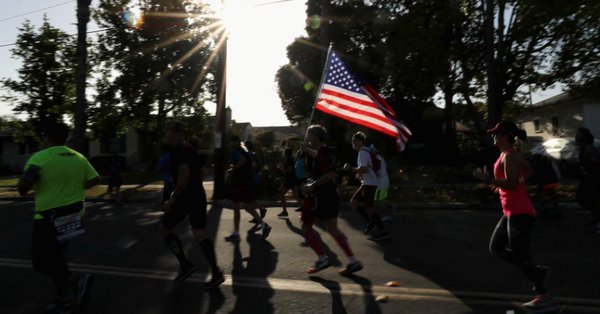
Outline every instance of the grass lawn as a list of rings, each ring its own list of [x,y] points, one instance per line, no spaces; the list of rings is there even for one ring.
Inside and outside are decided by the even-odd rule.
[[[15,187],[17,184],[18,180],[18,176],[8,176],[4,177],[0,177],[0,188],[11,187]]]

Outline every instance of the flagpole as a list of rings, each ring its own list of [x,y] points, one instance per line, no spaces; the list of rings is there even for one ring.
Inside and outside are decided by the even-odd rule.
[[[330,54],[332,50],[332,43],[330,43],[328,48],[324,67],[322,73],[322,75],[319,88],[316,94],[308,124],[305,132],[305,136],[304,141],[306,141],[308,133],[308,129],[310,126],[312,122],[314,116],[316,104],[317,104],[319,95],[320,95],[322,90],[326,74],[327,68],[327,66],[329,63]]]

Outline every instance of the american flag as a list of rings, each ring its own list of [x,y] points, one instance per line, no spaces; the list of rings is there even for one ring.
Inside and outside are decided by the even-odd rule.
[[[402,122],[398,121],[396,114],[380,95],[370,86],[366,84],[362,84],[347,68],[339,56],[330,48],[327,59],[327,62],[315,108],[321,111],[346,120],[375,130],[396,138],[397,149],[401,151],[405,148],[406,143],[412,134],[408,128]]]

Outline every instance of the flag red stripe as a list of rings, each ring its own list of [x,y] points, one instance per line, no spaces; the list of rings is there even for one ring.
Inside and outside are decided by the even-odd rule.
[[[322,103],[324,100],[320,100],[317,104],[315,108],[326,113],[333,115],[351,122],[373,129],[391,136],[395,137],[399,134],[391,130],[382,126],[381,124],[377,124],[357,118],[349,116],[345,114],[331,109],[327,106]],[[332,107],[340,108],[338,105],[332,104],[327,101],[324,101]],[[389,122],[385,122],[380,120],[382,122],[389,125]]]
[[[362,110],[347,104],[344,104],[332,99],[329,99],[319,98],[318,102],[323,101],[340,108],[357,114],[363,116],[379,120],[383,123],[388,124],[394,128],[395,129],[397,128],[393,123],[389,121],[389,119],[384,116],[379,115],[374,113]]]
[[[350,95],[338,92],[328,89],[325,86],[321,92],[321,94],[325,94],[337,97],[339,97],[352,102],[366,106],[374,108],[379,109],[375,103],[371,101],[367,101],[350,96]]]
[[[398,129],[388,118],[377,115],[370,112],[366,112],[355,108],[346,104],[342,104],[334,100],[330,99],[324,99],[320,98],[316,106],[322,105],[321,102],[324,102],[330,105],[355,114],[355,115],[363,117],[368,120],[377,120],[375,121],[369,121],[372,123],[378,123],[382,125],[388,125],[387,130],[395,130],[392,132],[398,133]],[[352,118],[357,118],[356,116]]]

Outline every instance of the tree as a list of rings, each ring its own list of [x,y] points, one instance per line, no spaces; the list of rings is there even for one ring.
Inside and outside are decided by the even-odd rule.
[[[481,132],[486,128],[475,103],[487,97],[487,124],[493,124],[505,117],[504,106],[528,104],[524,88],[543,89],[559,81],[579,90],[599,91],[600,38],[600,2],[589,0],[571,2],[535,0],[529,1],[507,0],[401,0],[341,1],[327,2],[328,16],[318,16],[324,10],[323,1],[308,1],[308,36],[297,40],[288,47],[289,64],[281,68],[277,76],[283,107],[291,121],[302,122],[309,116],[323,66],[321,38],[325,34],[352,69],[368,82],[376,87],[400,115],[413,126],[419,124],[422,110],[432,105],[434,98],[440,96],[445,104],[447,138],[442,142],[450,144],[453,138],[454,113],[459,112]],[[466,106],[456,111],[455,106]]]
[[[26,128],[35,134],[39,136],[44,127],[52,122],[63,121],[66,114],[71,114],[75,98],[74,73],[75,48],[72,38],[65,33],[49,24],[48,19],[44,17],[43,23],[36,33],[30,22],[26,21],[19,29],[16,45],[12,50],[13,57],[21,60],[22,65],[18,72],[18,79],[4,78],[1,82],[3,87],[9,90],[10,95],[2,97],[4,101],[14,105],[13,112],[21,114],[28,114]]]
[[[523,86],[530,86],[534,88],[545,88],[557,82],[568,82],[573,87],[592,83],[598,74],[597,66],[600,59],[598,55],[600,5],[599,1],[588,0],[567,2],[556,0],[542,0],[522,1],[514,0],[483,0],[482,5],[485,15],[485,49],[487,69],[488,104],[488,123],[493,124],[503,118],[503,106],[510,102],[518,102],[524,93],[518,93]]]
[[[202,109],[204,101],[214,99],[213,65],[210,61],[216,59],[211,54],[219,39],[210,34],[214,28],[202,14],[207,12],[207,8],[196,2],[153,0],[135,1],[139,4],[144,17],[141,25],[134,27],[122,18],[134,1],[102,0],[95,18],[100,25],[109,31],[99,36],[96,64],[100,77],[96,83],[98,91],[97,103],[91,111],[95,118],[94,125],[107,125],[100,120],[105,118],[118,124],[109,129],[95,128],[98,132],[113,132],[120,129],[125,125],[137,129],[143,137],[141,148],[146,156],[151,157],[154,153],[167,116],[185,107],[192,113],[206,112]]]

